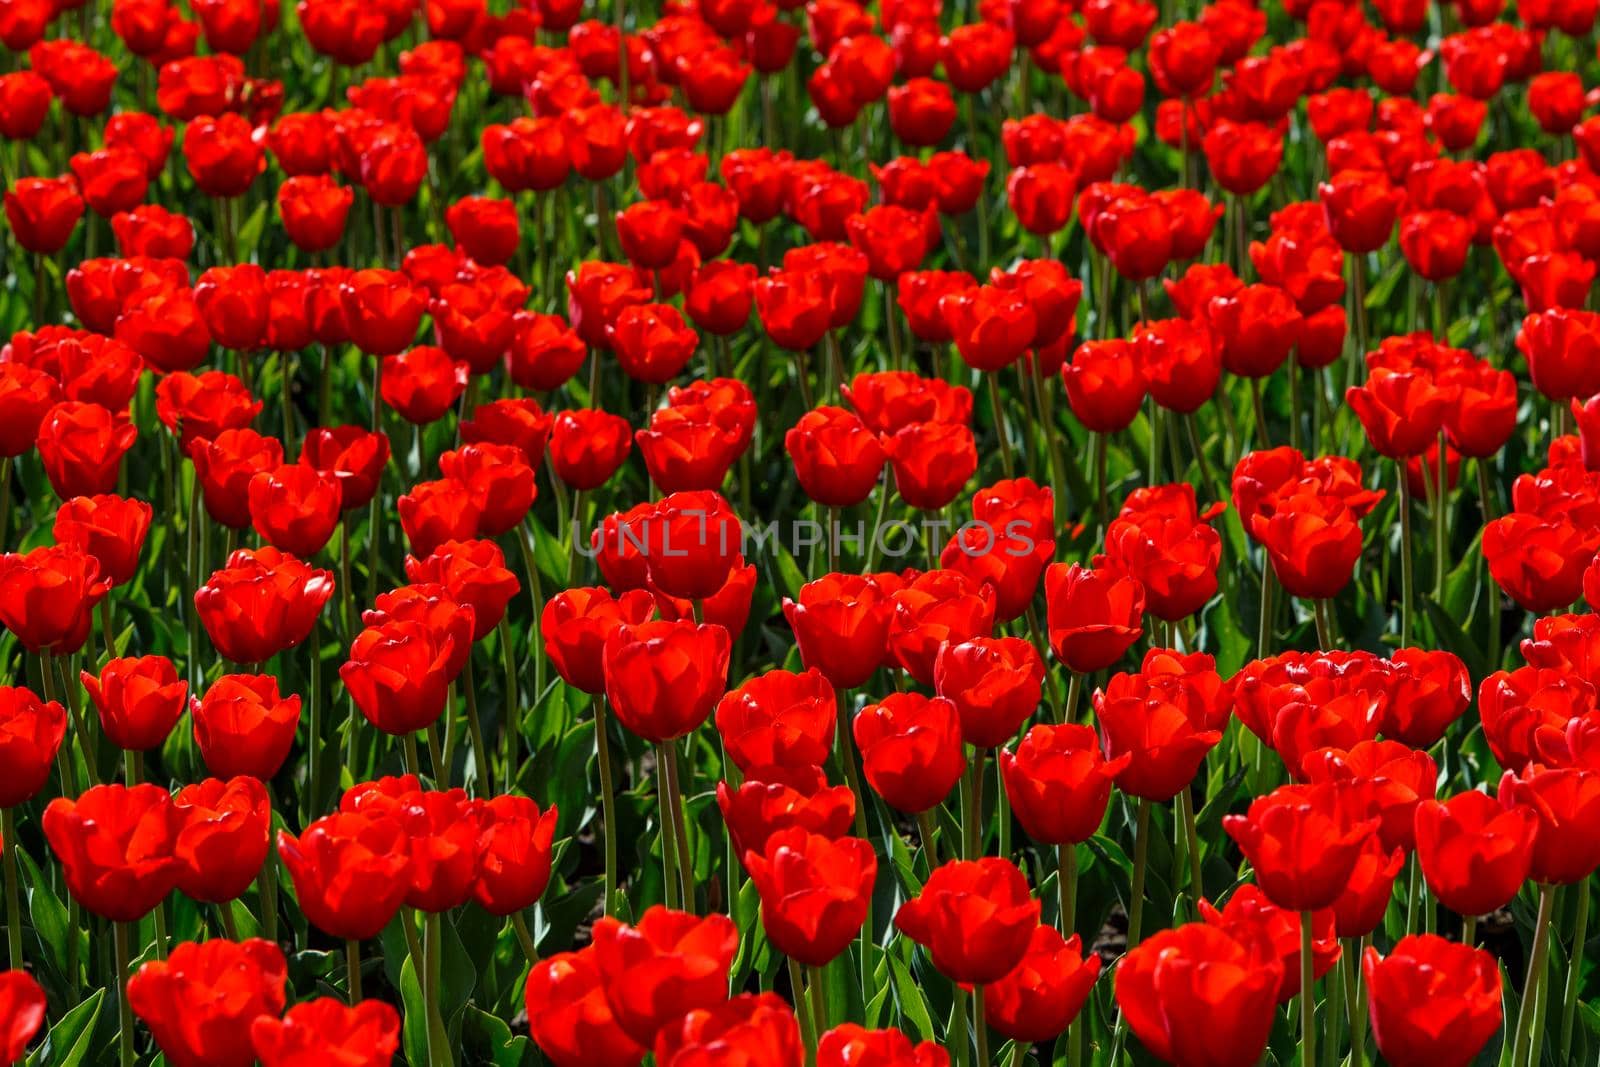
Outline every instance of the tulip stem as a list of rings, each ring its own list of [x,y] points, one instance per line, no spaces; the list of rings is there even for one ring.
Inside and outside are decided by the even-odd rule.
[[[1138,945],[1140,938],[1148,855],[1151,800],[1140,798],[1137,807],[1132,882],[1128,907],[1128,930],[1126,938],[1126,948],[1130,951]]]
[[[1334,633],[1331,618],[1331,602],[1326,599],[1315,599],[1313,603],[1313,610],[1320,649],[1324,651],[1331,651],[1337,649],[1337,639]]]
[[[1316,1033],[1315,1020],[1315,995],[1313,981],[1313,912],[1304,910],[1301,915],[1299,966],[1300,972],[1301,1020],[1301,1055],[1300,1062],[1308,1067],[1315,1062],[1314,1050]]]
[[[1444,431],[1440,430],[1438,438],[1437,465],[1433,506],[1434,548],[1435,564],[1433,598],[1435,603],[1442,607],[1446,577],[1448,568],[1446,523],[1448,502],[1446,443]],[[1426,480],[1427,474],[1426,453],[1424,453],[1423,474]]]
[[[217,911],[219,923],[227,940],[239,943],[240,939],[237,924],[232,912],[232,902],[228,901],[217,905]]]
[[[506,686],[505,695],[506,706],[505,719],[505,793],[514,791],[517,779],[518,737],[520,732],[521,712],[514,653],[512,647],[510,625],[503,615],[498,625],[498,638],[502,655]],[[537,630],[538,621],[536,616],[530,623],[530,630]],[[531,572],[534,563],[529,559],[528,564]]]
[[[1558,1062],[1569,1062],[1574,1022],[1577,1012],[1581,965],[1585,956],[1585,946],[1591,902],[1591,878],[1586,877],[1578,883],[1578,902],[1564,991]]]
[[[3,820],[3,828],[0,832],[0,847],[3,847],[4,872],[6,895],[6,923],[10,965],[12,970],[22,970],[25,964],[22,940],[22,920],[16,859],[16,852],[20,845],[16,835],[14,808],[6,807],[0,815]]]
[[[1184,829],[1190,871],[1192,900],[1198,910],[1198,903],[1204,895],[1203,875],[1193,798],[1189,786],[1185,785],[1178,795],[1178,806]]]
[[[539,956],[535,942],[521,912],[512,912],[511,918],[511,924],[521,947],[531,966],[539,963]]]
[[[323,701],[320,664],[320,646],[317,623],[314,619],[306,644],[309,655],[310,693],[307,741],[307,774],[306,823],[310,822],[320,811],[323,761],[321,757],[323,722]]]
[[[939,856],[936,841],[934,823],[930,811],[922,811],[916,816],[920,839],[927,863],[929,873],[938,866]]]
[[[486,796],[493,793],[493,768],[485,740],[477,704],[475,677],[469,652],[467,659],[462,686],[469,733],[473,751],[476,790]]]
[[[991,1063],[984,1005],[984,985],[978,984],[974,986],[972,1002],[974,1034],[977,1054],[975,1062],[980,1067],[988,1067]]]
[[[1365,1055],[1366,1012],[1362,968],[1366,937],[1351,940],[1345,954],[1353,957],[1349,962],[1349,967],[1343,971],[1346,1009],[1349,1018],[1351,1054],[1349,1060],[1349,1067],[1363,1067]]]
[[[816,1032],[819,1038],[828,1031],[830,1018],[827,1004],[826,965],[808,967],[808,998]]]
[[[432,770],[436,789],[445,790],[449,788],[448,778],[450,770],[444,760],[437,734],[431,724],[423,727],[423,732],[430,755],[430,766]]]
[[[806,1061],[809,1067],[815,1065],[818,1038],[813,1015],[804,1005],[805,985],[801,966],[793,957],[789,957],[787,963],[791,987],[791,997],[806,1049]]]
[[[686,822],[676,740],[669,740],[662,747],[664,755],[672,824],[673,829],[684,904],[686,909],[693,910],[695,886],[693,871],[693,855],[690,845]]]
[[[1063,938],[1070,938],[1075,932],[1076,910],[1076,897],[1078,874],[1077,845],[1071,841],[1057,845],[1059,907],[1060,911],[1059,924]]]
[[[1475,945],[1476,937],[1477,916],[1464,916],[1461,943],[1470,947]]]
[[[1501,660],[1501,618],[1502,606],[1499,588],[1490,576],[1487,589],[1489,612],[1488,666],[1492,670],[1500,668]],[[1475,461],[1477,472],[1482,523],[1487,524],[1496,512],[1494,496],[1487,459],[1480,458]],[[1487,575],[1487,563],[1484,571]]]
[[[46,699],[63,703],[67,706],[91,785],[99,785],[100,781],[94,753],[94,744],[81,713],[77,699],[57,656],[45,652],[43,664],[43,676]],[[70,755],[66,760],[70,765]]]
[[[982,847],[982,794],[984,771],[984,755],[982,750],[978,750],[975,758],[971,760],[963,777],[963,786],[965,806],[963,821],[963,859],[974,860],[980,855]]]
[[[658,828],[663,867],[663,881],[666,907],[674,909],[679,908],[682,895],[679,866],[676,855],[676,833],[671,811],[670,787],[668,783],[664,748],[659,744],[656,748],[656,787],[658,806]]]
[[[593,698],[594,730],[597,750],[596,755],[600,778],[604,845],[604,914],[614,915],[616,886],[617,846],[614,791],[604,694],[595,694]]]
[[[442,917],[438,914],[429,914],[424,917],[424,954],[426,966],[426,980],[423,986],[428,1028],[429,1067],[449,1067],[453,1062],[443,1019],[441,979],[442,961]]]
[[[986,374],[993,426],[999,444],[1003,470],[1007,478],[1013,477],[1014,461],[1000,394],[999,377],[996,372]]]
[[[363,997],[361,980],[360,945],[356,939],[347,939],[345,945],[345,959],[348,983],[348,995],[349,1003],[353,1006],[359,1003]]]
[[[421,773],[420,758],[415,733],[413,732],[403,735],[402,747],[405,772],[420,779]]]
[[[12,504],[12,490],[14,459],[8,456],[0,459],[0,544],[9,544],[9,521]]]
[[[1411,638],[1414,588],[1414,570],[1411,537],[1411,495],[1403,462],[1398,460],[1399,504],[1401,532],[1402,599],[1399,648],[1409,647]]]
[[[277,888],[273,854],[270,850],[257,876],[257,885],[260,898],[261,918],[260,926],[263,938],[273,943],[277,942]]]
[[[1264,659],[1268,654],[1273,630],[1273,603],[1276,577],[1269,558],[1263,560],[1258,622],[1257,656]]]
[[[114,926],[115,953],[117,968],[117,985],[119,1016],[119,1051],[121,1067],[132,1067],[135,1061],[134,1044],[134,1025],[131,1007],[126,993],[131,960],[129,923],[117,922]]]
[[[955,1053],[957,1067],[971,1067],[971,1050],[968,1032],[967,1005],[967,993],[959,983],[954,983],[953,1001],[946,1043]]]
[[[1534,1027],[1535,1007],[1546,967],[1550,925],[1556,887],[1552,885],[1540,885],[1539,907],[1534,930],[1534,942],[1517,1017],[1513,1051],[1510,1067],[1525,1067],[1536,1058]]]

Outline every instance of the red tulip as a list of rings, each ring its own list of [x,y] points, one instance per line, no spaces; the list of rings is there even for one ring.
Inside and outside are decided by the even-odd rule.
[[[927,948],[937,969],[955,982],[983,984],[999,981],[1016,968],[1026,956],[1039,915],[1039,903],[1030,894],[1025,874],[1007,859],[990,857],[972,861],[951,861],[935,869],[917,896],[901,905],[894,920],[901,932]]]

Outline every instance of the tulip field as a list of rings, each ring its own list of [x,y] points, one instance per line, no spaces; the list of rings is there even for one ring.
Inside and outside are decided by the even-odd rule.
[[[1600,549],[1600,0],[0,0],[0,1066],[68,1067],[1600,1067]]]

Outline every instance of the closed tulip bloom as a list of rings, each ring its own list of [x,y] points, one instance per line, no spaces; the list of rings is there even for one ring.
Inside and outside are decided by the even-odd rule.
[[[730,574],[742,563],[742,527],[725,498],[713,491],[689,491],[672,493],[657,503],[643,529],[646,536],[644,556],[648,581],[656,591],[681,599],[704,599],[715,595],[726,583]]]
[[[849,385],[840,385],[841,394],[867,425],[878,433],[891,435],[910,425],[923,422],[964,424],[971,421],[972,398],[969,390],[961,386],[951,386],[942,380],[925,378],[908,371],[857,374]]]
[[[1470,680],[1466,666],[1459,657],[1448,651],[1408,648],[1396,650],[1389,660],[1401,668],[1394,693],[1387,707],[1383,733],[1415,748],[1429,748],[1440,739],[1450,724],[1460,718],[1470,704],[1472,696]]]
[[[340,284],[338,294],[351,341],[369,355],[386,356],[402,352],[415,341],[419,324],[428,304],[426,291],[413,284],[402,272],[374,268],[356,271]]]
[[[940,510],[959,494],[977,467],[976,440],[967,425],[919,421],[903,427],[884,441],[884,448],[894,472],[896,491],[907,504],[920,510]]]
[[[1515,511],[1486,523],[1481,540],[1483,556],[1496,585],[1527,611],[1543,614],[1563,608],[1581,598],[1585,560],[1591,559],[1600,542],[1597,530],[1579,527],[1563,515],[1548,520],[1533,513]]]
[[[954,703],[959,713],[963,740],[977,748],[996,748],[1015,736],[1022,724],[1037,710],[1042,694],[1044,666],[1032,644],[1019,638],[996,638],[978,637],[959,643],[945,643],[936,655],[934,671],[935,687],[940,696]]]
[[[514,201],[480,196],[468,196],[454,202],[446,209],[445,218],[454,240],[476,262],[486,265],[506,264],[515,253],[520,243],[520,225]]]
[[[1260,943],[1282,961],[1283,981],[1276,995],[1280,1004],[1290,1003],[1300,992],[1301,915],[1275,905],[1258,885],[1247,884],[1237,887],[1220,911],[1203,897],[1198,903],[1198,910],[1203,921],[1247,943]],[[1312,971],[1314,981],[1325,976],[1342,954],[1334,934],[1334,918],[1331,910],[1323,909],[1313,914]]]
[[[180,679],[171,660],[163,656],[111,659],[97,676],[87,671],[80,672],[81,681],[98,711],[101,725],[108,739],[119,748],[128,751],[147,751],[163,744],[184,710],[188,683]]]
[[[418,622],[393,621],[364,629],[352,643],[349,659],[340,667],[340,676],[361,713],[376,727],[394,736],[409,734],[433,723],[444,709],[452,677],[446,670],[455,650],[452,637],[439,635]]]
[[[1211,657],[1203,653],[1179,654],[1153,648],[1147,653],[1138,673],[1117,673],[1093,698],[1108,761],[1131,755],[1131,759],[1116,776],[1118,786],[1131,795],[1154,801],[1167,802],[1189,785],[1208,752],[1220,739],[1230,708],[1228,696]]]
[[[1520,805],[1506,807],[1483,792],[1468,791],[1442,802],[1427,799],[1416,808],[1415,819],[1417,857],[1429,890],[1446,906],[1464,916],[1481,916],[1506,905],[1528,878],[1540,817],[1533,809]]]
[[[250,122],[241,115],[230,113],[218,117],[199,116],[190,123],[183,139],[183,151],[186,167],[196,186],[207,196],[218,198],[236,198],[244,194],[265,166],[264,149],[253,139]]]
[[[1369,997],[1369,1014],[1376,1043],[1386,1062],[1398,1067],[1466,1067],[1500,1028],[1503,1020],[1500,973],[1494,957],[1486,951],[1429,933],[1403,937],[1386,958],[1369,945],[1362,960],[1362,971]]]
[[[609,333],[610,345],[615,348],[621,368],[630,378],[651,384],[663,384],[681,372],[699,345],[698,334],[683,321],[681,313],[670,304],[642,303],[620,309]]]
[[[292,463],[255,474],[249,482],[248,495],[252,524],[264,541],[284,551],[303,557],[313,556],[325,546],[338,524],[342,506],[342,492],[336,477],[302,463]]]
[[[42,700],[26,687],[0,687],[0,808],[13,808],[35,797],[48,781],[52,763],[65,735],[65,711],[59,702]]]
[[[1517,339],[1517,345],[1527,362],[1530,376],[1536,389],[1542,394],[1556,400],[1572,399],[1583,400],[1600,391],[1600,315],[1594,312],[1555,308],[1527,315]]]
[[[1421,372],[1399,372],[1380,369],[1372,372],[1366,384],[1349,388],[1346,393],[1346,402],[1359,418],[1373,448],[1381,454],[1393,458],[1404,458],[1420,454],[1436,444],[1450,397],[1436,386],[1429,376]]]
[[[181,865],[177,887],[196,901],[223,904],[242,896],[256,877],[269,852],[270,809],[268,793],[260,778],[241,776],[225,781],[213,777],[182,788],[173,799],[182,819],[174,852]]]
[[[298,695],[280,696],[278,679],[274,675],[229,674],[216,679],[202,696],[190,698],[190,710],[195,740],[208,771],[216,777],[231,778],[244,774],[268,781],[278,773],[292,746],[300,716],[301,699]]]
[[[331,937],[362,941],[376,936],[396,915],[410,887],[408,832],[398,819],[357,812],[341,812],[314,821],[297,837],[282,829],[276,834],[277,850],[293,883],[297,902],[309,923]]]
[[[864,684],[883,662],[887,648],[887,634],[892,609],[885,591],[868,576],[831,574],[802,585],[796,599],[783,599],[783,614],[794,633],[803,664],[824,674],[836,689],[851,689]]]
[[[187,450],[193,464],[208,516],[221,525],[234,529],[242,528],[250,524],[250,487],[255,477],[276,470],[283,462],[282,444],[278,439],[264,436],[247,427],[224,430],[213,439],[198,437],[190,442]]]
[[[1115,1000],[1135,1037],[1162,1062],[1200,1067],[1249,1067],[1260,1059],[1272,1027],[1283,969],[1279,958],[1259,939],[1246,944],[1225,931],[1206,923],[1191,923],[1150,936],[1127,954],[1115,975]]]
[[[1394,882],[1405,865],[1406,853],[1400,849],[1387,850],[1380,840],[1369,839],[1360,853],[1343,890],[1332,906],[1335,919],[1335,933],[1340,938],[1362,938],[1368,936],[1381,924],[1394,895]]]
[[[992,585],[973,583],[958,570],[941,569],[925,572],[891,595],[892,607],[887,647],[895,665],[906,671],[925,686],[935,682],[935,660],[943,645],[991,635],[994,627],[996,604]]]
[[[74,153],[68,162],[85,202],[95,213],[107,218],[138,205],[145,195],[150,180],[143,156],[131,148],[110,146],[96,151]]]
[[[455,360],[440,347],[419,345],[401,353],[385,356],[381,363],[379,391],[384,403],[414,425],[425,425],[436,421],[452,410],[468,382],[469,372],[467,364]]]
[[[116,586],[131,580],[137,570],[140,554],[153,514],[151,506],[142,501],[110,495],[72,497],[58,508],[52,530],[57,543],[77,547],[93,557],[99,565],[101,576]]]
[[[1438,210],[1424,210],[1407,213],[1400,223],[1400,247],[1407,262],[1416,273],[1431,281],[1438,282],[1457,276],[1464,268],[1473,233],[1472,222],[1453,212]]]
[[[1330,906],[1343,890],[1366,837],[1376,829],[1378,821],[1364,818],[1357,791],[1344,782],[1307,786],[1287,785],[1253,801],[1246,815],[1224,817],[1224,827],[1239,845],[1254,869],[1257,880],[1274,904],[1293,911],[1313,911]]]
[[[1277,501],[1277,510],[1269,516],[1251,515],[1247,529],[1266,548],[1277,580],[1289,594],[1316,600],[1335,596],[1348,584],[1361,551],[1362,532],[1354,514],[1342,501],[1314,493],[1303,493]]]
[[[551,865],[551,850],[558,814],[554,806],[542,810],[529,798],[507,794],[489,798],[480,808],[481,828],[479,832],[477,874],[472,891],[473,899],[492,915],[503,916],[513,914],[532,906],[542,894],[549,880]]]
[[[593,939],[597,963],[611,1013],[624,1032],[638,1041],[653,1040],[663,1026],[696,1009],[709,1008],[728,1000],[727,978],[738,944],[738,931],[728,917],[716,913],[703,918],[653,905],[633,927],[607,916],[594,924]]]
[[[950,701],[909,692],[892,694],[879,703],[866,706],[852,721],[852,735],[860,752],[867,782],[894,809],[917,815],[942,803],[968,766],[960,735],[959,713]]]
[[[418,482],[396,501],[403,531],[414,555],[424,557],[431,555],[442,545],[450,541],[465,541],[473,538],[478,534],[479,514],[472,491],[460,482],[447,478],[433,481]]]
[[[98,404],[69,400],[55,405],[44,416],[39,426],[37,444],[41,462],[52,488],[61,499],[114,492],[120,475],[122,460],[137,438],[137,431],[126,412],[113,412]]]
[[[1062,366],[1060,372],[1073,414],[1089,430],[1099,433],[1115,433],[1127,428],[1136,416],[1146,396],[1146,382],[1132,343],[1121,338],[1099,341],[1086,341],[1075,349],[1070,361]]]
[[[334,585],[331,572],[314,568],[270,546],[255,550],[241,549],[235,552],[223,569],[215,572],[195,593],[196,612],[216,648],[226,658],[237,663],[259,663],[307,638],[324,604],[332,596]]]
[[[646,1048],[627,1035],[618,1024],[607,1001],[604,978],[598,963],[599,951],[593,944],[577,952],[561,953],[532,965],[525,989],[531,1035],[541,1051],[558,1067],[637,1067],[646,1054]]]
[[[0,621],[30,653],[65,655],[78,651],[87,639],[94,609],[109,591],[111,583],[100,575],[97,560],[76,547],[62,545],[38,547],[24,554],[8,553],[0,556]]]
[[[769,837],[792,826],[830,839],[844,836],[852,827],[857,798],[847,785],[830,786],[820,767],[814,765],[788,768],[774,766],[754,769],[736,789],[723,780],[716,785],[717,804],[739,857],[743,858],[747,853],[764,854]]]
[[[1145,604],[1144,590],[1136,579],[1087,568],[1079,564],[1051,564],[1044,573],[1048,638],[1055,657],[1075,673],[1090,673],[1107,668],[1121,658],[1142,633],[1142,620]]]
[[[606,639],[602,658],[606,697],[624,727],[653,743],[662,743],[688,734],[704,722],[725,690],[731,644],[728,631],[720,626],[684,620],[675,622],[662,621],[620,626]]]
[[[394,1008],[381,1000],[365,1000],[351,1007],[335,997],[320,997],[294,1005],[281,1019],[268,1015],[257,1016],[249,1028],[252,1046],[263,1067],[309,1067],[321,1063],[337,1063],[344,1067],[388,1067],[400,1043],[400,1017]]]
[[[1499,798],[1507,808],[1524,805],[1537,812],[1539,819],[1533,846],[1530,877],[1544,885],[1572,885],[1586,880],[1600,865],[1600,774],[1583,769],[1549,769],[1529,767],[1519,776],[1507,771],[1500,783]]]
[[[366,506],[376,493],[382,474],[390,455],[390,444],[387,436],[381,432],[371,432],[360,426],[344,425],[332,427],[316,427],[309,429],[303,440],[299,462],[335,479],[340,491],[340,506],[345,511]]]
[[[27,177],[18,179],[3,195],[5,215],[17,244],[27,251],[41,256],[54,255],[66,245],[84,212],[85,204],[74,179],[68,175],[58,178]]]
[[[1041,844],[1070,845],[1086,841],[1098,831],[1110,798],[1111,786],[1117,774],[1133,759],[1127,753],[1109,762],[1102,756],[1099,738],[1090,726],[1071,723],[1063,725],[1038,724],[1031,728],[1013,750],[1001,750],[997,755],[1002,784],[1011,808],[1026,833]]]
[[[462,789],[413,791],[399,798],[396,816],[405,827],[410,843],[410,885],[403,902],[408,906],[429,914],[443,913],[465,904],[472,896],[478,876],[483,820],[480,801],[468,798]],[[352,806],[361,811],[362,803],[347,792],[341,808]]]
[[[857,415],[840,407],[824,406],[805,413],[785,435],[785,447],[794,462],[796,476],[808,497],[820,504],[831,507],[848,507],[867,499],[880,479],[886,455],[878,438]]]
[[[655,1063],[663,1067],[690,1067],[709,1058],[726,1058],[746,1062],[758,1062],[776,1067],[800,1067],[806,1056],[794,1008],[775,994],[741,994],[713,1007],[697,1009],[663,1027],[655,1040]]]
[[[73,898],[91,913],[113,922],[133,922],[151,912],[175,887],[182,866],[173,853],[183,819],[164,787],[148,784],[129,787],[115,784],[91,787],[75,800],[59,796],[46,807],[40,826],[60,863]]]
[[[755,306],[763,327],[775,345],[790,351],[803,351],[814,347],[831,328],[831,314],[827,282],[819,271],[811,270],[791,270],[785,269],[756,279],[754,283]]]
[[[23,363],[9,361],[0,364],[0,419],[0,455],[13,458],[31,451],[37,442],[39,429],[46,416],[62,399],[61,387],[52,375]]]
[[[980,286],[957,291],[944,297],[939,303],[958,352],[968,365],[980,371],[998,371],[1012,364],[1034,343],[1037,320],[1032,304],[1019,291],[993,286]]]
[[[534,472],[522,450],[513,445],[474,441],[439,456],[440,469],[445,476],[469,488],[478,514],[479,533],[485,537],[493,537],[513,529],[522,522],[533,502],[536,490]]]
[[[549,457],[556,474],[567,486],[579,492],[593,489],[607,483],[625,461],[632,447],[632,429],[626,418],[596,409],[584,409],[558,413],[553,423],[549,446]]]
[[[949,1053],[930,1039],[915,1044],[902,1031],[893,1029],[870,1030],[853,1023],[843,1023],[821,1035],[818,1043],[817,1060],[818,1067],[949,1067]]]
[[[1400,849],[1409,853],[1415,846],[1414,819],[1415,809],[1422,800],[1434,798],[1438,776],[1436,763],[1426,752],[1410,748],[1397,741],[1361,740],[1347,749],[1323,748],[1305,755],[1301,760],[1302,779],[1312,782],[1344,780],[1354,782],[1365,791],[1362,801],[1369,813],[1380,820],[1378,836],[1385,849]],[[1403,700],[1403,690],[1396,687],[1396,696]],[[1307,686],[1308,696],[1316,690],[1313,686]],[[1340,702],[1335,698],[1327,703]]]
[[[277,195],[277,208],[286,233],[295,246],[307,253],[323,252],[335,247],[344,235],[347,218],[354,199],[354,191],[326,175],[302,175],[288,178],[279,188]]]
[[[10,140],[32,140],[42,127],[53,98],[49,83],[32,70],[19,70],[0,76],[0,132],[0,137]],[[40,5],[45,10],[49,10],[47,5]]]
[[[794,827],[776,832],[767,839],[762,853],[747,852],[744,862],[761,898],[763,926],[770,941],[780,950],[806,966],[825,966],[844,951],[857,935],[867,915],[877,871],[877,861],[870,842],[854,837],[832,839]]]
[[[605,642],[614,631],[624,625],[635,625],[646,621],[655,611],[654,601],[645,590],[629,590],[615,597],[603,587],[580,587],[564,590],[547,600],[541,614],[540,629],[546,652],[557,672],[567,684],[584,692],[597,695],[604,691],[605,685],[602,663]]]
[[[150,1030],[165,1059],[175,1067],[249,1067],[257,1059],[251,1040],[252,1023],[261,1016],[276,1017],[286,1004],[287,961],[278,945],[255,937],[238,943],[220,938],[198,943],[188,941],[175,947],[168,958],[146,961],[127,982],[126,992],[131,1009]]]
[[[1244,287],[1231,295],[1214,297],[1205,313],[1221,344],[1224,366],[1230,373],[1247,377],[1262,378],[1271,376],[1286,360],[1302,334],[1304,319],[1289,294],[1274,286],[1258,284]]]
[[[1276,127],[1259,122],[1240,122],[1224,119],[1213,124],[1203,137],[1201,147],[1218,185],[1236,196],[1249,196],[1265,186],[1279,170],[1283,154],[1283,136]]]
[[[984,988],[984,1023],[1013,1041],[1032,1043],[1049,1042],[1064,1033],[1081,1011],[1098,976],[1102,962],[1097,954],[1083,955],[1081,938],[1076,934],[1066,939],[1053,927],[1041,925],[1033,930],[1026,953],[1013,971]]]
[[[799,673],[777,670],[758,675],[722,696],[715,709],[715,723],[728,755],[746,775],[758,768],[775,765],[788,767],[825,764],[832,751],[837,717],[837,696],[822,672],[812,669]]]
[[[1324,208],[1329,230],[1346,252],[1360,254],[1374,252],[1388,242],[1404,197],[1403,191],[1392,187],[1380,174],[1355,169],[1337,172],[1319,186],[1318,192]]]
[[[937,969],[952,980],[960,983],[987,984],[1003,979],[1023,961],[1038,923],[1039,903],[1030,893],[1025,874],[1007,858],[986,857],[975,861],[950,861],[935,869],[916,897],[901,905],[895,916],[895,927],[928,950]]]
[[[0,1030],[0,1059],[10,1064],[21,1061],[28,1045],[40,1029],[46,1018],[46,1000],[44,992],[26,971],[15,969],[0,973],[0,1018],[7,1020]]]

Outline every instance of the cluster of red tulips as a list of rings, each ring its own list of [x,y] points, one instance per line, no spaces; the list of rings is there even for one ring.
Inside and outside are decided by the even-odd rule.
[[[0,0],[0,664],[0,853],[8,972],[0,973],[0,1065],[660,1067],[1114,1067],[1161,1062],[1183,1067],[1564,1067],[1600,1056],[1590,890],[1600,863],[1600,614],[1600,488],[1600,75],[1595,0],[659,0],[107,0]]]

